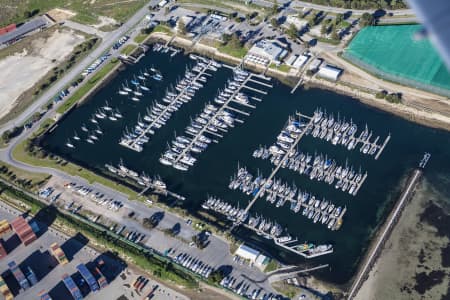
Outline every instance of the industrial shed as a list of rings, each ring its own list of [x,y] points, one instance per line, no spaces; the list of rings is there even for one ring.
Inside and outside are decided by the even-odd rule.
[[[320,67],[318,72],[317,75],[326,79],[337,81],[338,78],[341,74],[343,70],[334,66],[329,65],[327,64],[326,66]]]

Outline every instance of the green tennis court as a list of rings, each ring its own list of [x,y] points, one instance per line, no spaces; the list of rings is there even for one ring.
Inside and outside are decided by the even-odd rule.
[[[417,33],[421,30],[421,25],[395,25],[391,26],[373,26],[362,29],[352,41],[344,53],[344,57],[380,75],[385,75],[388,79],[411,85],[433,90],[433,86],[440,90],[450,90],[450,74],[446,67],[431,43],[427,38],[419,38]]]

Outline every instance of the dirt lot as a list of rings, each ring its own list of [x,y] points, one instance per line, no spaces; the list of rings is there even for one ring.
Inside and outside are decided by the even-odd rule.
[[[45,74],[65,60],[68,55],[73,51],[74,47],[84,41],[84,37],[69,30],[57,29],[59,30],[49,31],[49,34],[38,37],[25,40],[15,45],[15,52],[5,57],[0,60],[0,78],[2,78],[0,85],[0,118],[4,116],[14,107],[19,96],[38,82]],[[7,48],[4,50],[11,50]]]

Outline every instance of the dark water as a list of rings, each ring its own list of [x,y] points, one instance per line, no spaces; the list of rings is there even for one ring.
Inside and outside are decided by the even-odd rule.
[[[429,180],[438,182],[448,176],[450,168],[450,134],[417,125],[361,104],[349,97],[318,89],[299,90],[292,96],[289,88],[275,81],[268,95],[262,96],[263,100],[245,121],[233,129],[217,144],[212,144],[199,158],[196,165],[185,173],[159,164],[158,159],[176,132],[182,134],[191,117],[203,109],[204,103],[212,100],[218,88],[223,88],[231,73],[229,69],[221,68],[196,95],[194,100],[181,108],[164,127],[157,131],[152,142],[145,145],[143,152],[137,153],[119,145],[118,140],[126,125],[130,128],[135,125],[138,113],[144,116],[146,106],[154,99],[161,99],[165,93],[166,88],[184,74],[186,65],[193,64],[187,57],[180,55],[170,59],[167,54],[151,53],[141,60],[139,64],[127,68],[102,89],[89,101],[71,113],[43,142],[49,150],[93,169],[102,170],[105,163],[118,164],[120,157],[129,168],[152,175],[158,174],[167,182],[170,189],[187,197],[186,208],[193,212],[197,210],[208,194],[218,196],[227,201],[246,205],[251,197],[227,189],[229,178],[235,173],[238,163],[245,165],[255,174],[258,168],[264,175],[269,175],[272,168],[270,162],[253,158],[251,154],[258,145],[269,145],[273,142],[289,116],[297,111],[310,115],[318,107],[352,120],[362,128],[366,123],[382,141],[390,131],[392,139],[378,161],[361,153],[356,149],[350,152],[343,147],[336,147],[325,141],[305,137],[299,144],[300,150],[327,154],[343,165],[347,159],[349,164],[368,172],[369,176],[356,197],[335,190],[333,186],[317,182],[287,170],[281,170],[277,176],[289,183],[295,182],[298,187],[329,199],[334,203],[348,208],[343,225],[339,231],[331,232],[325,226],[313,223],[300,214],[294,214],[286,204],[284,208],[276,208],[261,198],[251,210],[278,221],[302,241],[335,244],[335,253],[312,261],[331,263],[332,269],[322,273],[323,278],[338,283],[345,283],[354,272],[356,264],[369,242],[373,231],[383,219],[399,195],[402,181],[417,164],[426,150],[433,154],[426,171]],[[118,122],[104,121],[100,125],[106,134],[94,145],[78,141],[75,151],[64,146],[68,137],[72,137],[75,128],[80,136],[85,133],[79,129],[82,123],[92,127],[88,119],[97,108],[103,105],[105,100],[119,108],[126,119]],[[130,80],[136,72],[151,65],[161,70],[165,78],[162,83],[151,82],[152,92],[137,104],[116,93],[125,79]],[[297,263],[305,261],[300,257],[273,247],[271,243],[255,235],[241,232],[252,244],[264,246],[266,250],[288,263]],[[441,185],[444,194],[449,192]]]

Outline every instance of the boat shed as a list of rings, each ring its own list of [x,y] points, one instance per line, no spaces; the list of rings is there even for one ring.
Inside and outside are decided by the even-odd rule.
[[[30,21],[25,23],[14,30],[8,32],[2,35],[0,35],[0,46],[8,45],[9,44],[13,43],[18,40],[19,40],[25,35],[39,29],[46,27],[48,24],[45,18],[46,17],[41,16],[34,19]]]
[[[259,251],[243,244],[241,244],[237,250],[236,249],[235,255],[239,256],[250,261],[255,262],[260,253]]]
[[[328,64],[324,66],[319,68],[318,75],[319,76],[323,78],[335,81],[337,81],[338,78],[341,74],[343,70],[334,66],[328,65]]]

